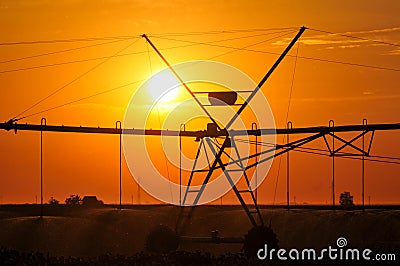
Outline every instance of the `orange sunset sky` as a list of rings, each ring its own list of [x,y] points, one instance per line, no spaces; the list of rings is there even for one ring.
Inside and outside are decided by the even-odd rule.
[[[145,32],[171,63],[208,59],[229,64],[241,70],[258,83],[278,57],[275,53],[281,53],[301,25],[311,28],[303,34],[299,46],[296,45],[261,90],[269,101],[278,128],[284,127],[288,106],[297,49],[298,54],[288,117],[295,127],[324,126],[333,118],[336,125],[359,124],[367,117],[369,123],[398,123],[400,110],[400,36],[399,1],[344,1],[340,0],[330,1],[174,1],[114,0],[94,1],[0,0],[0,121],[6,121],[53,93],[58,92],[20,116],[29,116],[18,123],[40,124],[40,117],[46,117],[49,125],[64,125],[114,127],[117,120],[122,120],[130,98],[142,82],[166,66],[140,36]],[[52,196],[61,201],[71,194],[95,195],[107,203],[117,203],[119,188],[119,148],[117,135],[96,135],[72,133],[44,133],[44,201]],[[0,203],[34,203],[39,197],[39,133],[26,131],[17,133],[0,131]],[[314,155],[291,152],[291,201],[323,204],[331,202],[331,158]],[[400,202],[400,165],[366,161],[366,202],[394,204]],[[361,162],[357,160],[336,159],[336,199],[342,191],[349,191],[354,195],[355,203],[361,203]],[[276,158],[269,174],[258,192],[261,203],[283,203],[286,198],[286,160]],[[399,131],[376,133],[371,152],[375,155],[400,157]],[[140,193],[124,162],[123,167],[123,203],[156,203],[152,198]],[[287,36],[253,45],[272,37],[263,33],[272,28],[294,28]],[[97,93],[101,94],[44,113],[34,114],[44,110],[80,99]],[[164,156],[154,146],[152,157],[160,166],[164,165]],[[233,194],[229,193],[222,198],[224,203],[238,203]],[[236,51],[232,47],[252,46],[253,51]],[[372,66],[366,67],[329,62],[325,60]],[[333,36],[322,31],[343,34]],[[176,168],[170,172],[176,180]],[[219,45],[212,46],[204,44],[213,42]],[[319,142],[312,147],[322,147]],[[342,35],[361,38],[349,38]]]

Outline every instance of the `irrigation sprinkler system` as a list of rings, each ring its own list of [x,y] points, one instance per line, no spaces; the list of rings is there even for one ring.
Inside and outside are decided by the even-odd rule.
[[[42,146],[43,132],[58,132],[119,135],[119,174],[120,180],[119,203],[122,208],[122,135],[173,137],[180,139],[180,154],[182,146],[181,138],[191,138],[199,143],[190,176],[184,190],[180,190],[179,201],[181,208],[174,232],[179,237],[185,238],[185,229],[195,207],[199,205],[203,194],[216,171],[220,171],[229,183],[252,225],[245,237],[219,237],[217,231],[212,232],[211,237],[190,238],[194,241],[213,243],[244,243],[244,250],[246,254],[253,254],[263,243],[268,243],[271,248],[276,247],[278,242],[276,236],[262,214],[257,199],[257,173],[254,187],[247,172],[256,170],[258,165],[268,162],[281,155],[287,155],[287,166],[289,170],[289,152],[295,150],[308,149],[303,146],[322,139],[326,148],[315,151],[318,155],[324,152],[332,158],[332,207],[335,208],[335,157],[362,158],[362,203],[364,207],[364,161],[369,158],[374,136],[376,131],[400,130],[400,123],[388,124],[368,124],[366,118],[361,125],[346,125],[338,126],[331,120],[327,126],[294,128],[292,122],[288,122],[287,128],[258,128],[257,123],[253,123],[251,129],[235,129],[234,125],[237,120],[284,58],[307,28],[301,27],[295,36],[255,88],[249,91],[248,97],[240,104],[236,103],[238,96],[235,91],[207,91],[209,103],[205,104],[198,99],[198,93],[192,91],[180,75],[161,53],[147,35],[141,35],[160,57],[205,114],[209,120],[202,130],[186,130],[184,123],[179,130],[124,128],[120,121],[116,122],[115,128],[48,125],[46,119],[42,117],[41,124],[28,124],[18,123],[18,119],[11,119],[4,123],[0,123],[0,129],[17,132],[22,131],[40,131],[41,194],[39,199],[43,207],[42,174]],[[216,120],[206,106],[237,106],[238,108],[232,118],[224,126]],[[255,152],[246,156],[241,156],[237,146],[244,136],[254,136],[256,141],[247,141],[247,145],[255,145]],[[257,138],[267,135],[286,135],[286,143],[280,144],[262,142]],[[208,164],[206,168],[196,168],[200,156],[203,152],[207,158]],[[239,187],[239,180],[235,180],[231,175],[233,171],[240,172],[240,177],[246,187]],[[290,178],[288,169],[287,174],[287,207],[290,208],[289,199],[289,184]],[[344,136],[339,135],[345,132],[352,132],[356,135],[347,140]],[[200,179],[201,186],[193,189],[192,182]],[[180,165],[180,185],[182,185],[182,170]],[[301,136],[294,140],[288,137],[294,135]],[[355,143],[362,140],[361,146]],[[350,148],[353,152],[344,152]],[[44,210],[41,208],[41,217]]]

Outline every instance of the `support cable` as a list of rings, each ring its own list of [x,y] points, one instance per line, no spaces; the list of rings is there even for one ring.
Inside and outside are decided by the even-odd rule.
[[[0,71],[0,75],[1,74],[16,72],[30,70],[43,68],[61,66],[71,64],[80,63],[105,59],[109,58],[109,56],[103,56],[101,57],[97,57],[78,60],[68,61],[55,63],[40,65],[32,66],[28,67],[18,68]],[[119,55],[112,56],[112,58],[128,56],[135,55],[144,54],[148,52],[146,51],[139,51],[141,52],[136,52],[121,54],[117,54]],[[184,48],[194,46],[196,46],[196,44],[190,44],[188,45],[184,45],[174,46],[162,49],[163,50],[168,50],[173,49]]]
[[[23,57],[11,59],[3,61],[0,61],[0,64],[8,63],[13,62],[29,59],[41,57],[51,55],[62,53],[79,50],[83,49],[88,48],[109,44],[120,42],[125,40],[126,39],[122,39],[120,40],[116,40],[102,43],[90,45],[82,46],[68,49],[56,51],[45,53],[39,54]]]
[[[291,83],[289,96],[287,110],[285,120],[285,125],[287,125],[288,121],[289,114],[291,103],[293,89],[295,77],[296,70],[297,64],[298,54],[300,43],[299,41],[297,44],[296,54],[293,71]],[[276,195],[277,191],[277,188],[279,177],[281,165],[282,156],[279,157],[278,168],[277,173],[275,186],[274,193],[273,202],[273,206],[275,203]],[[285,141],[286,137],[286,135],[283,135],[283,142]]]
[[[43,68],[59,66],[70,64],[99,60],[108,58],[108,56],[104,56],[102,57],[89,58],[85,59],[77,60],[61,62],[42,65],[39,65],[27,67],[11,69],[0,71],[0,75],[1,74],[16,72],[30,70]],[[215,43],[238,39],[247,38],[258,36],[267,35],[272,34],[270,33],[268,34],[262,34],[239,37],[234,38],[222,39],[209,42],[210,43]],[[192,44],[181,45],[169,47],[161,49],[160,50],[162,51],[174,49],[184,48],[196,46],[201,44],[192,43]],[[119,57],[128,56],[147,53],[147,51],[141,51],[139,52],[135,52],[131,53],[119,54],[112,57]],[[42,55],[35,55],[37,56],[33,56],[33,57],[40,56]],[[275,39],[274,37],[270,40]],[[252,46],[254,45],[250,45],[249,47]],[[247,48],[248,47],[243,47],[243,48]],[[20,59],[16,59],[14,60],[18,60]],[[21,60],[24,59],[23,57]]]
[[[375,69],[393,71],[400,72],[400,69],[396,68],[385,67],[381,66],[364,64],[351,62],[342,61],[336,60],[326,59],[314,57],[298,56],[298,58],[303,59],[322,62],[339,64],[346,65],[361,67]],[[184,42],[187,43],[203,45],[219,47],[221,48],[234,49],[244,51],[259,53],[275,55],[281,55],[278,53],[252,49],[235,47],[235,46],[224,45],[207,43],[208,42],[201,42],[191,41],[176,39],[171,38],[157,37],[158,38],[174,41]],[[290,57],[295,57],[294,55],[288,54],[285,56]]]
[[[0,46],[4,46],[23,45],[44,44],[62,43],[81,42],[92,41],[111,40],[116,39],[121,40],[125,40],[130,39],[134,37],[140,37],[138,36],[112,36],[108,37],[97,37],[81,38],[63,39],[43,40],[26,41],[12,42],[4,42],[0,43]]]
[[[90,41],[113,40],[125,40],[130,39],[134,37],[140,37],[139,33],[134,35],[109,36],[99,37],[76,38],[64,39],[37,40],[29,41],[0,42],[0,46],[26,45],[46,44],[61,43],[85,42]],[[248,29],[243,29],[221,30],[208,31],[188,32],[162,33],[160,34],[149,34],[155,36],[187,36],[194,35],[227,34],[244,33],[251,32],[274,31],[278,31],[296,29],[296,27],[283,27],[281,28],[270,28]]]
[[[101,95],[123,88],[145,81],[146,80],[139,80],[134,82],[133,82],[106,90],[103,91],[98,93],[87,96],[59,105],[40,111],[27,115],[23,118],[28,118],[36,115],[50,111],[63,107],[76,103]]]
[[[184,36],[191,36],[208,35],[212,35],[231,34],[235,34],[253,32],[261,32],[276,31],[291,30],[295,30],[299,28],[297,27],[284,27],[282,28],[269,28],[249,29],[242,29],[222,30],[207,31],[191,32],[174,32],[168,33],[154,34],[150,34],[148,35],[154,37],[158,36],[162,37],[163,36],[177,36],[175,37]]]
[[[51,93],[26,109],[11,119],[12,121],[16,121],[21,120],[27,117],[27,116],[22,117],[18,118],[20,116],[33,108],[49,98],[53,96],[70,85],[77,81],[86,75],[105,63],[111,59],[114,56],[112,55],[83,73],[79,75],[75,78],[61,87]],[[140,39],[138,38],[122,49],[113,54],[116,55],[129,48],[130,47]]]
[[[378,162],[394,164],[400,164],[400,157],[378,156],[380,155],[369,155],[368,157],[363,160],[367,160],[366,161]],[[324,156],[328,157],[332,157],[331,156],[328,151],[322,149],[306,147],[297,147],[292,151],[311,154]],[[278,148],[277,145],[273,144],[274,143],[259,142],[258,145],[268,147],[273,147]],[[362,160],[362,158],[355,157],[350,155],[345,155],[347,156],[338,156],[337,158],[351,159],[356,160]],[[253,144],[254,142],[242,139],[235,138],[236,141],[244,143]],[[388,159],[386,160],[378,160],[380,159]],[[377,158],[378,159],[373,159],[373,158]],[[391,160],[393,161],[388,161]]]
[[[171,181],[170,174],[169,170],[167,157],[164,151],[163,150],[163,155],[168,178],[169,182],[169,186],[171,198],[172,202],[173,200],[173,195],[171,185]],[[148,42],[146,42],[147,51],[148,55],[148,59],[150,71],[150,77],[154,76],[153,75],[153,71],[152,66],[150,53],[149,46]],[[159,107],[157,102],[155,105],[155,106],[157,110],[158,120],[160,129],[162,129],[162,125],[160,116],[160,112]]]
[[[34,113],[26,116],[23,118],[26,118],[39,114],[66,106],[72,104],[94,97],[125,87],[137,83],[145,81],[144,78],[143,80],[139,80],[125,85],[120,86],[107,90],[88,96],[75,100],[56,106],[40,111]],[[264,42],[272,40],[292,33],[293,32],[291,32],[259,42],[246,46],[246,48],[260,44]],[[232,50],[212,57],[207,59],[208,60],[214,59],[218,57],[224,56],[228,54],[236,52],[238,50]],[[180,48],[197,45],[195,44],[191,44],[189,45],[177,46],[161,49],[163,50],[179,48]],[[117,56],[121,56],[142,53],[148,53],[149,57],[149,49],[146,51],[128,54],[116,55]],[[228,39],[223,39],[221,40],[214,41],[217,42],[225,41]],[[73,62],[65,62],[68,63],[75,63],[75,61],[71,61]],[[247,36],[245,37],[250,37],[255,36],[253,35],[251,36]],[[96,60],[99,58],[95,58],[92,60]],[[151,67],[151,61],[149,61],[150,63],[150,69]],[[107,57],[102,57],[102,59],[106,58]]]
[[[353,39],[357,39],[359,40],[372,42],[376,43],[381,44],[392,46],[400,47],[400,44],[398,43],[392,43],[384,41],[371,39],[367,38],[360,37],[354,36],[347,34],[335,33],[328,31],[316,29],[310,28],[310,30],[317,32],[325,33],[327,34],[340,36],[349,38]]]

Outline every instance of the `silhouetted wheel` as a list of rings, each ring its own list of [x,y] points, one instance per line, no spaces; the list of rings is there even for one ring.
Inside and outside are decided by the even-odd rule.
[[[147,252],[164,253],[171,252],[177,250],[179,243],[179,237],[176,233],[175,231],[164,225],[159,225],[152,230],[147,237],[145,247]]]
[[[270,227],[262,226],[256,226],[249,230],[245,237],[244,241],[243,250],[246,256],[250,258],[252,257],[256,257],[259,249],[264,249],[264,245],[267,244],[268,250],[274,249],[278,249],[278,240],[276,235]]]

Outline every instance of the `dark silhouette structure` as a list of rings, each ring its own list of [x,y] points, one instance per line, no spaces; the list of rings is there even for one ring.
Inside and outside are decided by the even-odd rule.
[[[344,192],[340,194],[340,200],[339,202],[341,206],[346,207],[350,207],[354,206],[353,197],[350,193],[351,192]]]
[[[59,200],[55,199],[54,197],[50,197],[49,202],[49,204],[54,206],[55,205],[59,205]]]
[[[82,200],[80,196],[77,194],[72,194],[74,195],[70,195],[70,197],[68,197],[65,201],[66,205],[80,205],[82,204]]]
[[[120,209],[122,200],[121,139],[122,134],[135,135],[144,135],[186,137],[191,137],[199,141],[198,154],[202,148],[209,147],[214,155],[214,159],[209,163],[207,171],[202,171],[193,167],[183,199],[179,201],[181,206],[197,206],[206,186],[210,182],[213,172],[222,171],[229,182],[233,183],[227,171],[228,166],[235,164],[239,165],[246,183],[246,189],[239,189],[234,183],[232,188],[236,196],[249,218],[252,228],[245,237],[244,252],[250,256],[256,250],[260,248],[267,242],[269,246],[276,247],[278,242],[275,234],[269,226],[265,224],[256,199],[256,195],[251,188],[246,171],[285,153],[297,149],[307,149],[303,146],[319,139],[324,141],[326,148],[320,153],[311,152],[332,157],[332,204],[335,208],[335,157],[340,156],[347,158],[359,156],[370,157],[371,144],[376,130],[400,130],[400,123],[390,124],[380,124],[368,125],[365,120],[362,125],[335,126],[334,121],[330,121],[328,126],[297,128],[290,127],[278,129],[272,128],[256,128],[241,130],[235,130],[231,128],[234,123],[252,99],[258,92],[303,33],[306,28],[302,26],[297,34],[258,84],[242,104],[236,104],[237,96],[236,92],[209,92],[209,100],[211,105],[239,105],[240,107],[223,129],[215,120],[174,69],[167,61],[146,35],[142,35],[166,64],[198,104],[211,121],[205,130],[188,131],[184,130],[162,130],[123,128],[118,120],[114,128],[62,126],[47,125],[44,118],[40,125],[28,124],[17,124],[18,119],[11,119],[5,123],[0,123],[0,129],[17,131],[22,130],[40,131],[41,135],[44,131],[61,132],[71,132],[105,134],[118,134],[120,138]],[[276,135],[280,134],[303,134],[298,139],[289,141],[289,136],[286,144],[274,145],[264,150],[258,150],[253,154],[241,158],[234,142],[234,137],[247,136]],[[162,227],[153,231],[148,237],[146,246],[149,251],[162,252],[176,249],[175,239],[184,233]],[[90,205],[99,203],[95,196],[89,196],[82,199],[77,195],[72,195],[64,201],[68,205]],[[182,208],[178,220],[176,228],[183,229],[190,219],[193,208]],[[190,189],[192,177],[195,172],[204,174],[201,190]],[[230,149],[237,154],[238,159],[225,162],[220,158]],[[345,192],[343,198],[341,194],[340,202],[349,206],[353,206],[353,199],[349,192]],[[337,135],[342,132],[355,132],[359,133],[349,141]],[[245,166],[241,165],[244,161],[259,157],[264,154],[265,157]],[[369,146],[364,147],[364,136],[370,132]],[[221,137],[223,141],[221,145],[214,143],[211,139]],[[362,138],[363,142],[362,148],[356,146],[354,142]],[[195,196],[193,202],[188,202],[188,193]],[[351,149],[351,153],[344,151],[345,147]],[[289,199],[289,187],[287,187],[287,199]],[[210,240],[220,239],[215,236]],[[333,142],[328,143],[329,137]],[[256,141],[256,145],[263,144]],[[328,155],[321,153],[328,151]],[[336,141],[340,146],[334,145]],[[246,203],[246,198],[251,199]],[[195,161],[199,159],[197,154]],[[182,170],[180,166],[180,178]]]
[[[98,207],[103,205],[104,203],[102,202],[104,201],[98,200],[96,196],[84,196],[82,200],[82,205],[86,207]]]

